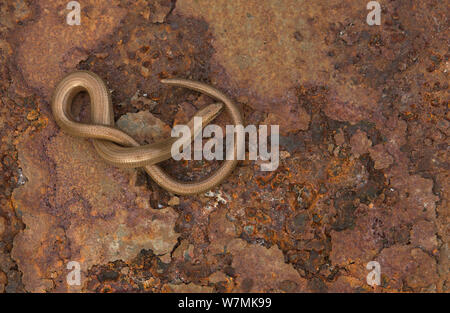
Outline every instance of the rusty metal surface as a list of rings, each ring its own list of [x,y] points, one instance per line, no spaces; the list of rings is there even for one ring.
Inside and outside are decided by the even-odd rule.
[[[242,0],[191,0],[83,1],[82,24],[73,28],[65,24],[67,1],[43,1],[8,0],[0,2],[0,151],[1,155],[0,206],[0,291],[199,292],[448,292],[449,162],[448,25],[446,1],[382,1],[382,26],[367,26],[365,4],[357,1]],[[227,181],[207,195],[176,198],[158,187],[140,170],[122,170],[107,165],[97,156],[90,142],[65,135],[54,123],[49,106],[52,90],[61,77],[77,68],[95,71],[109,84],[118,125],[143,143],[168,135],[172,123],[183,123],[211,100],[194,92],[161,86],[160,78],[181,77],[210,83],[228,94],[242,107],[247,124],[280,124],[280,165],[275,172],[261,172],[258,163],[244,160]],[[166,162],[162,165],[174,176],[184,180],[197,179],[217,167],[218,162]],[[68,286],[66,280],[68,261],[79,261],[82,269],[82,286]],[[367,262],[378,261],[381,265],[381,285],[373,288],[366,283]],[[80,95],[75,100],[81,120],[87,118],[88,96]],[[139,127],[147,123],[156,124],[154,128]],[[227,123],[227,117],[220,117],[219,123]]]

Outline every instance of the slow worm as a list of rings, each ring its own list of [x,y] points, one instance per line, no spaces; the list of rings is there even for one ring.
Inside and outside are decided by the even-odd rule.
[[[89,138],[93,139],[93,144],[96,150],[105,161],[118,167],[143,167],[152,179],[160,186],[170,192],[181,195],[188,195],[201,193],[209,190],[221,183],[233,170],[238,162],[237,157],[227,157],[218,170],[208,177],[198,182],[181,182],[171,177],[160,167],[156,163],[169,159],[171,155],[171,147],[177,138],[170,138],[151,144],[141,146],[131,137],[114,126],[113,109],[110,94],[103,80],[97,75],[88,71],[77,71],[68,75],[60,81],[54,91],[51,104],[52,110],[56,123],[66,132],[74,136]],[[160,82],[168,85],[183,87],[203,93],[221,102],[212,104],[197,112],[195,116],[202,117],[203,127],[213,120],[220,112],[223,103],[232,120],[234,125],[242,125],[243,121],[240,111],[228,97],[218,90],[206,84],[184,79],[165,79]],[[71,115],[71,106],[74,98],[80,91],[87,91],[90,97],[91,124],[87,124],[76,122]],[[194,129],[193,118],[187,125],[191,131],[190,142],[202,129]],[[234,148],[226,152],[236,156],[237,151],[237,140],[234,141]]]

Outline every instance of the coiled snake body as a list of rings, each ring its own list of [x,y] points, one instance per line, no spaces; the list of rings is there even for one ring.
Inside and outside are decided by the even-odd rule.
[[[238,161],[235,157],[227,158],[218,169],[210,176],[198,182],[181,182],[168,175],[157,163],[169,159],[171,155],[171,146],[178,138],[169,138],[152,144],[140,145],[131,137],[114,126],[113,109],[110,95],[106,85],[98,75],[88,71],[76,71],[63,78],[57,86],[53,94],[51,106],[55,121],[64,131],[74,136],[89,138],[93,138],[93,144],[97,152],[108,163],[121,167],[143,167],[152,179],[160,186],[170,192],[181,195],[188,195],[202,193],[220,184],[233,170],[236,166]],[[183,87],[203,93],[221,102],[214,103],[199,111],[194,115],[202,118],[202,125],[205,126],[209,123],[220,113],[223,103],[235,125],[242,125],[243,121],[240,111],[228,97],[216,89],[203,83],[182,79],[163,79],[162,83],[170,85]],[[91,124],[77,123],[71,116],[71,106],[74,98],[80,91],[87,91],[90,97],[91,117]],[[187,125],[191,131],[190,142],[202,130],[194,125],[193,118]],[[236,141],[235,139],[234,148],[227,152],[236,154]]]

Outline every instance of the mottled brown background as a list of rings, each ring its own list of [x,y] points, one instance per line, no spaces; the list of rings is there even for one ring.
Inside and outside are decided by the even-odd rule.
[[[82,0],[81,26],[69,26],[65,23],[68,0],[46,1],[5,0],[0,2],[0,156],[0,292],[100,291],[167,292],[175,291],[248,292],[448,292],[449,264],[449,98],[448,1],[382,0],[382,26],[367,26],[367,1],[307,0],[200,0],[110,1]],[[227,181],[207,195],[176,198],[158,187],[140,170],[123,170],[109,166],[97,157],[90,141],[67,136],[55,124],[49,109],[50,96],[58,80],[76,69],[91,69],[108,82],[118,125],[144,143],[167,135],[173,123],[182,123],[211,100],[196,93],[160,85],[159,78],[182,77],[209,83],[230,95],[243,110],[247,124],[280,124],[281,162],[275,172],[261,172],[258,162],[243,161]],[[172,175],[185,180],[198,179],[217,167],[217,162],[166,162],[162,163]],[[373,259],[381,264],[381,286],[374,288],[366,284],[366,264]],[[82,287],[66,285],[67,262],[79,261],[82,269]],[[87,119],[88,96],[80,95],[75,101],[81,119]]]

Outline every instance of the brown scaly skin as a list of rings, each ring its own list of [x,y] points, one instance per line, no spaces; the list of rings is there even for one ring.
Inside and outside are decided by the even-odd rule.
[[[233,170],[238,162],[237,157],[227,158],[215,173],[199,182],[180,182],[171,177],[162,169],[156,163],[169,159],[171,155],[171,146],[178,138],[171,138],[151,144],[141,146],[132,138],[120,130],[114,127],[113,111],[111,99],[106,86],[102,79],[94,73],[87,71],[76,71],[63,78],[55,89],[52,99],[52,110],[56,122],[64,131],[74,136],[92,138],[95,149],[105,161],[119,167],[143,167],[152,179],[160,186],[170,192],[180,195],[188,195],[201,193],[209,190],[221,183]],[[234,125],[242,125],[243,121],[240,111],[230,99],[218,90],[205,84],[193,81],[181,79],[163,79],[162,83],[186,88],[201,92],[223,103],[231,117]],[[88,91],[91,101],[91,116],[92,124],[84,124],[76,122],[70,117],[70,109],[74,96],[82,91]],[[201,117],[204,126],[211,122],[220,112],[223,105],[219,103],[214,103],[196,113],[196,116]],[[187,125],[191,131],[190,142],[201,129],[194,128],[193,118]],[[234,150],[236,156],[237,140],[235,140]],[[233,150],[227,152],[233,153]]]

